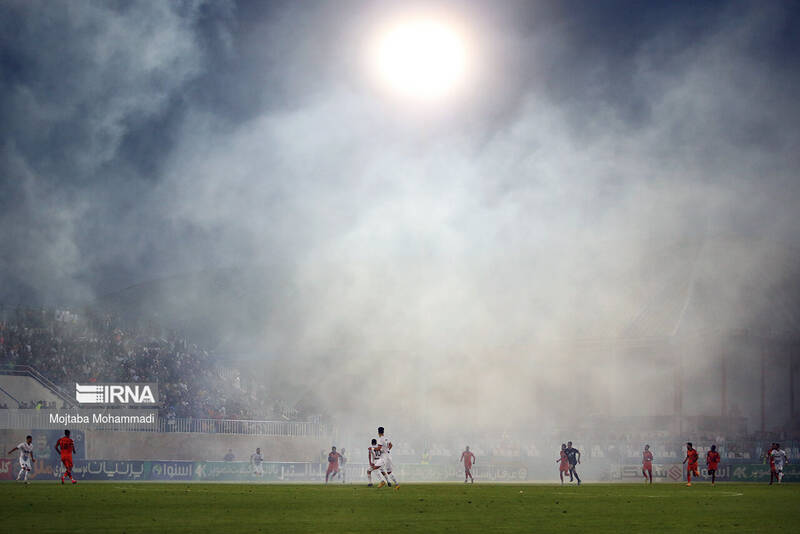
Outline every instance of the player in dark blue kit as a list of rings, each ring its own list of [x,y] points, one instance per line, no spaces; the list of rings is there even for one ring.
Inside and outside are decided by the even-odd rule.
[[[573,475],[577,482],[579,486],[581,484],[581,480],[578,475],[575,468],[577,464],[580,464],[580,459],[581,455],[580,451],[573,447],[571,440],[567,444],[567,448],[565,451],[569,465],[570,481],[573,481]]]

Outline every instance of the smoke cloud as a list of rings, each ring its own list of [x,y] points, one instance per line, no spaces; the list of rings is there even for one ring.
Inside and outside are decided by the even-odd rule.
[[[436,429],[467,417],[480,428],[546,424],[572,413],[667,415],[673,412],[672,360],[661,351],[645,351],[635,364],[621,356],[626,339],[692,339],[691,368],[710,370],[732,330],[766,327],[797,336],[797,263],[798,71],[797,14],[790,3],[718,3],[714,7],[550,4],[436,3],[468,27],[475,50],[472,80],[459,98],[424,109],[383,96],[363,72],[364,34],[401,7],[390,2],[257,5],[200,1],[167,3],[7,2],[1,7],[2,175],[0,189],[3,302],[113,302],[122,288],[137,286],[136,313],[155,313],[188,328],[202,324],[207,340],[299,399],[310,391],[342,425],[424,425]],[[700,394],[683,402],[699,413],[719,409],[715,395]],[[758,387],[741,380],[735,392],[744,405]],[[158,291],[141,289],[159,279]]]

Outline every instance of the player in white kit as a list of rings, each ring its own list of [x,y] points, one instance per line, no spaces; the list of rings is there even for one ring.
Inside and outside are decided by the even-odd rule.
[[[382,453],[377,444],[377,440],[373,438],[371,441],[371,445],[368,449],[368,459],[370,467],[367,469],[368,483],[368,487],[372,487],[372,472],[378,470],[382,476],[386,479],[386,474],[383,468],[383,462]],[[386,483],[385,479],[380,481],[379,487],[383,487]]]
[[[261,455],[260,448],[257,448],[255,453],[251,455],[250,460],[253,470],[253,474],[257,476],[263,476],[263,469],[262,464],[263,460],[263,456]]]
[[[383,461],[383,468],[387,475],[387,480],[392,480],[389,483],[390,488],[394,483],[394,489],[398,489],[399,484],[392,473],[393,467],[391,452],[393,445],[390,439],[384,435],[384,427],[378,427],[378,438],[377,442]]]
[[[19,444],[7,453],[10,454],[19,449],[19,462],[21,468],[16,479],[19,481],[24,475],[24,480],[27,485],[28,481],[28,474],[31,470],[31,466],[35,459],[33,454],[32,437],[31,435],[26,436],[26,441]]]
[[[780,448],[780,445],[776,443],[774,449],[769,453],[772,459],[775,467],[775,470],[778,476],[778,484],[782,483],[784,465],[788,462],[788,458],[786,452]]]

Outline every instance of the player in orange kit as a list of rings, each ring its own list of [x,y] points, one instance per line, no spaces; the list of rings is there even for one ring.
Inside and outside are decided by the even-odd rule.
[[[68,476],[73,485],[77,483],[72,476],[73,460],[72,455],[75,450],[73,441],[70,437],[70,431],[66,429],[64,437],[60,438],[55,445],[55,450],[60,454],[62,463],[65,468],[65,472],[61,478],[61,483],[63,484],[66,476]]]
[[[687,442],[687,453],[686,457],[683,462],[685,465],[688,461],[687,472],[687,486],[691,486],[691,478],[694,473],[694,477],[699,477],[699,471],[698,464],[699,454],[693,447],[691,442]]]
[[[569,465],[568,458],[566,454],[566,444],[562,444],[560,452],[560,457],[556,461],[559,465],[559,473],[562,486],[564,483],[564,477],[565,473],[569,475]]]
[[[720,455],[716,450],[716,445],[712,445],[710,449],[707,454],[707,467],[709,475],[711,475],[712,485],[715,485],[716,473],[721,459]]]
[[[327,485],[329,478],[333,479],[338,475],[339,471],[339,463],[341,455],[336,450],[335,445],[331,450],[328,456],[328,460],[329,464],[326,472],[325,481]]]
[[[470,451],[469,446],[466,446],[466,450],[462,452],[460,460],[464,464],[465,472],[465,483],[467,483],[467,478],[471,479],[471,483],[474,483],[474,479],[471,473],[471,466],[475,463],[476,459],[474,454]]]
[[[652,467],[653,455],[650,449],[649,444],[646,444],[643,452],[642,461],[642,472],[646,482],[648,481],[648,474],[649,476],[649,483],[652,484]]]

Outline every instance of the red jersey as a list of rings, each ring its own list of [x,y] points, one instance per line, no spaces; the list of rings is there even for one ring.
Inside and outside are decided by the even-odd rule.
[[[568,471],[569,467],[568,458],[565,451],[561,449],[560,454],[560,463],[559,467],[560,471]]]
[[[698,462],[699,457],[699,453],[694,449],[690,449],[692,450],[687,451],[687,455],[688,461],[689,466],[696,466]]]
[[[643,465],[649,465],[651,464],[653,459],[653,455],[651,451],[647,450],[643,452]]]
[[[71,457],[74,450],[74,443],[72,439],[68,437],[64,436],[57,441],[62,458],[65,457]]]
[[[328,460],[329,464],[333,465],[335,464],[338,468],[339,462],[339,458],[342,456],[337,452],[330,452],[328,456]]]
[[[475,460],[475,458],[474,454],[470,451],[463,451],[462,454],[461,459],[464,463],[465,467],[471,467],[471,466]]]
[[[717,469],[719,463],[721,458],[719,453],[715,451],[709,451],[707,454],[707,464],[709,469]]]

